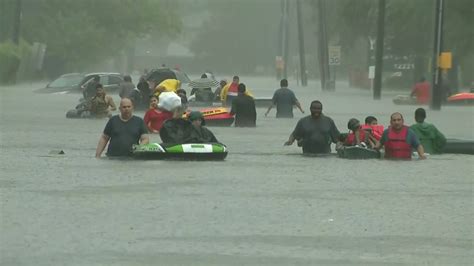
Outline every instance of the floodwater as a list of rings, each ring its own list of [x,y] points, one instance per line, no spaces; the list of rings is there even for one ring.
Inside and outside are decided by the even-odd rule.
[[[275,119],[275,109],[268,117],[264,117],[265,109],[258,109],[258,128],[211,128],[219,140],[229,147],[229,155],[224,162],[109,160],[94,158],[95,148],[106,120],[74,120],[65,118],[65,112],[75,107],[79,94],[39,94],[31,92],[45,84],[27,84],[1,88],[0,123],[1,128],[0,179],[0,265],[471,265],[473,258],[473,175],[474,155],[437,155],[422,161],[398,162],[379,160],[352,161],[334,157],[303,157],[299,148],[283,146],[301,114],[295,109],[295,119]],[[381,123],[387,124],[391,112],[400,111],[405,115],[407,125],[413,123],[414,106],[395,106],[390,100],[396,93],[384,93],[382,101],[373,101],[369,91],[350,89],[343,83],[339,83],[335,93],[322,93],[317,82],[313,81],[308,88],[295,86],[290,83],[308,115],[309,103],[316,98],[323,102],[323,112],[334,119],[341,132],[346,130],[346,123],[351,116],[361,119],[370,114],[375,115]],[[474,139],[473,107],[445,107],[439,112],[428,110],[428,119],[450,138]],[[258,96],[270,96],[279,83],[272,79],[241,77],[242,81]],[[153,135],[150,140],[159,142],[159,136]],[[65,155],[53,154],[62,149]]]

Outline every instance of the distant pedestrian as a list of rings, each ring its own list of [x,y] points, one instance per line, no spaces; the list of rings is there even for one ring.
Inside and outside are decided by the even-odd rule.
[[[234,123],[236,127],[256,127],[256,110],[255,103],[254,99],[250,96],[246,94],[246,88],[245,84],[241,83],[238,86],[238,94],[236,98],[232,100],[232,107],[230,113],[235,115],[235,121]]]
[[[288,88],[288,83],[287,79],[282,79],[280,82],[280,88],[277,90],[275,92],[272,99],[272,103],[269,107],[265,114],[267,116],[271,109],[276,105],[277,112],[276,115],[277,118],[293,118],[293,106],[296,106],[304,115],[304,111],[302,108],[293,91]]]
[[[136,86],[132,83],[132,79],[131,76],[127,75],[125,75],[123,79],[123,81],[119,86],[119,94],[120,98],[132,98],[130,97],[135,87]]]
[[[414,86],[410,95],[411,97],[415,96],[418,104],[428,104],[430,100],[430,93],[431,87],[430,89],[430,84],[423,76]]]

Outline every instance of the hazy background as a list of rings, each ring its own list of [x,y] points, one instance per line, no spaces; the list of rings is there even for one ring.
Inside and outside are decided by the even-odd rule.
[[[23,58],[18,79],[51,79],[68,72],[113,71],[124,73],[141,72],[146,68],[155,68],[165,64],[169,67],[180,67],[184,72],[195,74],[210,70],[220,75],[258,75],[275,76],[276,69],[275,58],[281,54],[280,24],[282,1],[262,0],[140,0],[105,0],[101,1],[85,0],[21,0],[20,49],[9,43],[14,30],[16,0],[1,0],[0,5],[0,57],[9,58],[0,60],[3,72],[7,71],[10,56]],[[433,50],[435,0],[388,0],[386,6],[384,76],[384,88],[407,88],[423,75],[430,79],[430,67]],[[369,39],[376,39],[377,0],[335,0],[326,2],[325,11],[329,46],[341,46],[341,64],[333,69],[337,79],[348,79],[351,86],[365,88],[370,86],[367,78],[368,66],[373,64],[373,53]],[[453,52],[453,68],[448,72],[450,84],[457,89],[470,87],[474,70],[473,31],[473,0],[445,0],[444,50]],[[318,53],[318,1],[301,0],[308,76],[313,79],[319,78]],[[289,37],[288,76],[295,76],[299,69],[298,45],[295,1],[289,1]],[[27,56],[35,42],[44,44],[44,57],[31,59]],[[3,82],[11,82],[12,71],[5,75]]]

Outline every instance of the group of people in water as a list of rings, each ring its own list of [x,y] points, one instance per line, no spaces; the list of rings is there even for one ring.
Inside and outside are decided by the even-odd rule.
[[[384,146],[386,158],[403,159],[410,159],[414,149],[421,160],[426,158],[425,152],[430,153],[440,153],[446,142],[444,135],[433,125],[425,122],[426,112],[423,108],[418,108],[415,112],[415,119],[417,123],[409,127],[404,124],[404,119],[401,113],[393,113],[390,118],[390,126],[386,129],[372,116],[367,116],[364,126],[355,118],[351,118],[348,123],[349,134],[341,134],[333,120],[323,113],[323,104],[315,99],[310,106],[310,114],[300,119],[284,145],[291,145],[296,141],[298,146],[302,147],[303,153],[316,154],[331,153],[331,143],[336,144],[336,150],[348,146],[358,146],[363,148],[379,150]],[[158,83],[154,80],[147,80],[150,88],[154,88],[153,93],[150,97],[150,107],[146,112],[143,119],[133,114],[134,101],[127,97],[122,97],[119,108],[120,114],[110,118],[105,127],[96,149],[96,157],[100,157],[108,143],[107,156],[125,156],[130,155],[132,144],[145,144],[149,142],[148,132],[159,134],[163,144],[206,143],[218,143],[217,137],[205,126],[206,121],[202,113],[195,111],[186,113],[187,105],[186,92],[180,88],[180,80],[168,79]],[[239,77],[235,76],[232,83],[224,85],[220,92],[220,98],[224,106],[231,106],[230,113],[235,115],[235,126],[246,127],[256,127],[256,110],[253,97],[243,83],[239,83]],[[288,81],[284,78],[280,83],[280,88],[274,93],[271,106],[266,110],[265,117],[276,105],[277,113],[276,118],[292,118],[294,105],[304,114],[303,110],[293,91],[288,88]],[[101,91],[98,83],[95,98],[101,98],[105,105],[110,96]],[[172,98],[176,101],[172,104],[165,102]]]

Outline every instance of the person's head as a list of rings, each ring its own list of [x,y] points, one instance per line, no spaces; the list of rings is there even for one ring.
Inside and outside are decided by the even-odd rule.
[[[98,82],[100,81],[100,76],[98,75],[94,75],[93,77],[93,81]]]
[[[179,95],[182,95],[187,96],[187,92],[183,89],[179,89],[175,92]]]
[[[280,82],[280,87],[284,88],[288,87],[288,80],[286,79],[282,79]]]
[[[241,83],[238,85],[238,93],[242,93],[241,94],[245,93],[246,89],[246,88],[245,84]]]
[[[419,80],[419,82],[425,82],[426,80],[426,79],[423,75]]]
[[[226,85],[227,85],[227,81],[225,80],[221,80],[220,82],[220,86],[223,87]]]
[[[398,112],[396,112],[392,114],[390,118],[390,124],[391,126],[394,130],[398,130],[402,129],[404,122],[404,120],[402,114]]]
[[[133,104],[131,99],[127,98],[122,98],[120,102],[120,104],[119,108],[122,118],[129,118],[132,116],[133,108]]]
[[[349,130],[354,131],[358,130],[360,128],[360,124],[359,120],[355,118],[351,118],[348,122],[347,126]]]
[[[201,75],[201,78],[208,78],[208,77],[205,73]]]
[[[317,100],[313,101],[312,100],[310,107],[311,116],[314,118],[319,118],[321,116],[323,107],[321,102]]]
[[[197,111],[192,111],[189,115],[188,119],[194,126],[198,127],[203,126],[205,125],[205,121],[203,116],[201,112]]]
[[[126,74],[123,78],[125,82],[132,82],[132,80],[131,76],[127,75]]]
[[[105,95],[105,91],[102,84],[98,83],[98,85],[97,83],[95,87],[96,91],[96,95],[101,97]]]
[[[173,118],[176,119],[182,119],[183,117],[183,115],[185,111],[185,107],[181,105],[182,106],[179,106],[175,108],[171,111],[173,114]]]
[[[378,124],[378,120],[373,116],[367,116],[365,119],[365,124],[368,125],[372,125],[370,126],[376,125]]]
[[[232,83],[237,84],[239,84],[239,80],[240,80],[239,76],[234,76],[232,82]]]
[[[158,106],[159,98],[154,95],[153,94],[150,98],[150,108],[156,109]]]
[[[424,108],[419,108],[415,110],[415,121],[418,123],[423,123],[426,118],[426,112]]]

